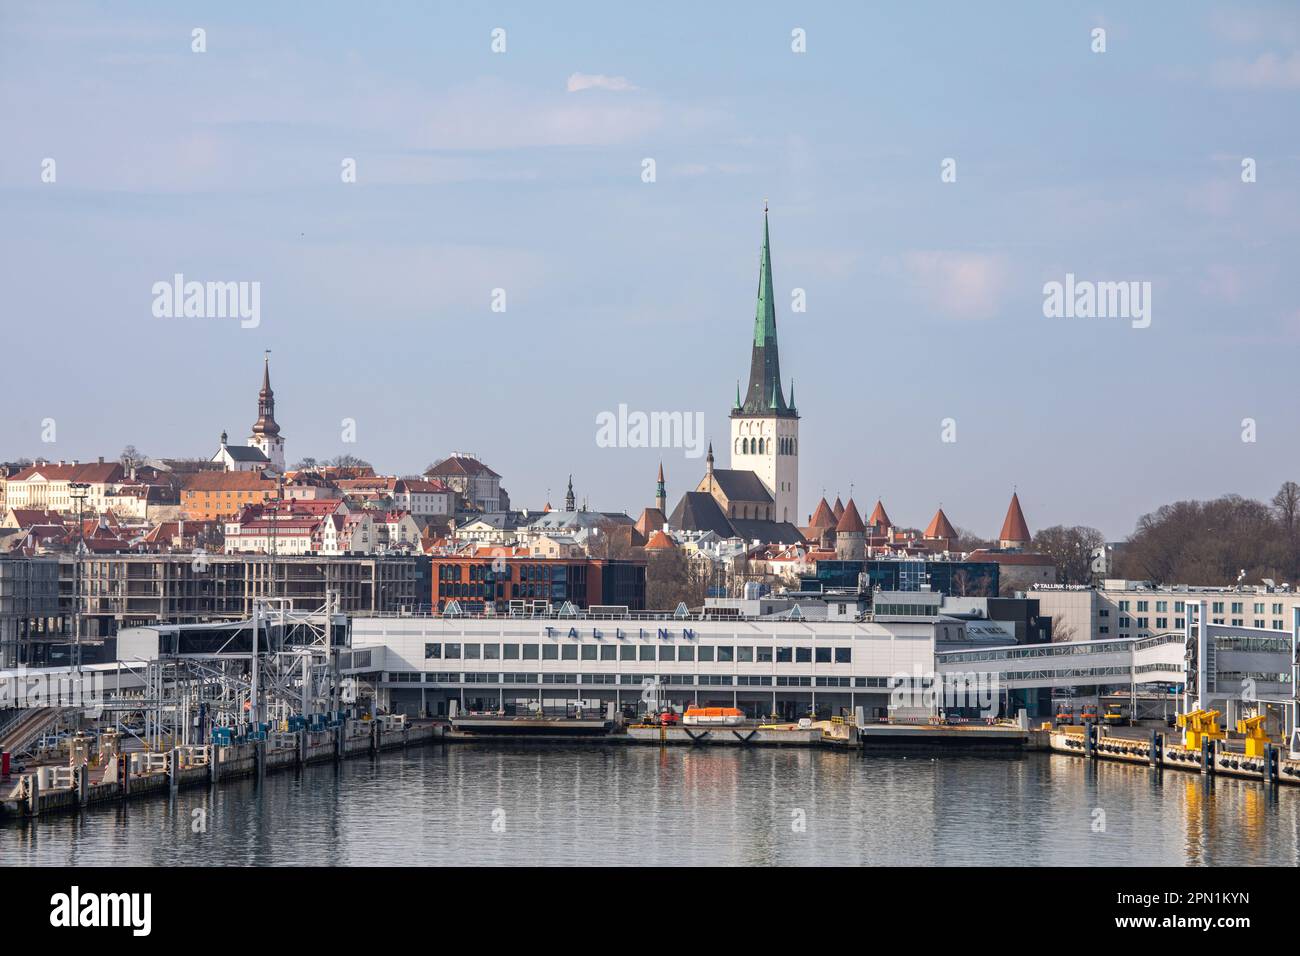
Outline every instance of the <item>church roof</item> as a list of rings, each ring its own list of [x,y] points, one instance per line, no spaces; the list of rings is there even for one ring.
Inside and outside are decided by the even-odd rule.
[[[798,528],[791,523],[754,519],[733,519],[729,520],[735,532],[734,536],[749,541],[757,541],[767,544],[775,543],[782,544],[802,544],[805,540]]]
[[[851,498],[836,526],[837,533],[848,533],[852,532],[865,533],[865,528],[859,512],[853,499]]]
[[[1028,544],[1032,539],[1018,499],[1018,495],[1014,491],[999,537],[999,541],[1005,541],[1022,542]]]
[[[795,410],[787,404],[781,389],[775,313],[775,291],[773,287],[767,208],[764,212],[764,228],[760,256],[760,264],[749,383],[742,402],[732,412],[733,416],[762,415],[796,416]]]
[[[259,448],[252,446],[225,445],[224,450],[234,462],[252,462],[262,464],[269,463],[269,459]]]
[[[770,493],[756,473],[750,470],[715,469],[710,473],[728,501],[741,501],[765,503],[771,503],[773,499]]]
[[[713,495],[707,492],[687,492],[682,496],[669,519],[669,524],[675,529],[691,531],[713,531],[723,538],[733,537],[733,530],[728,520]]]
[[[830,528],[836,525],[837,519],[823,496],[820,500],[815,510],[810,519],[809,526],[812,528]]]
[[[925,530],[924,537],[930,539],[957,538],[958,534],[947,518],[941,507],[936,513]]]

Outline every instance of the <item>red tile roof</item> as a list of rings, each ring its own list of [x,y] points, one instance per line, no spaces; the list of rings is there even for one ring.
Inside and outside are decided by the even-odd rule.
[[[941,507],[936,513],[925,530],[924,537],[928,539],[945,539],[958,537],[956,530],[950,523]]]
[[[11,482],[25,481],[35,476],[39,475],[50,481],[71,481],[100,484],[122,481],[124,472],[120,464],[112,462],[102,463],[70,464],[45,463],[29,466],[10,479]]]
[[[1029,544],[1032,539],[1018,499],[1018,495],[1014,491],[998,540],[1025,544]]]
[[[855,503],[851,498],[836,526],[837,533],[865,532],[865,528]]]
[[[826,499],[822,497],[810,519],[809,528],[830,528],[836,525],[837,519]]]
[[[670,550],[676,548],[675,542],[666,534],[661,530],[657,530],[650,535],[645,546],[645,550]]]
[[[869,523],[874,527],[879,528],[886,528],[893,527],[893,523],[889,518],[883,507],[882,501],[878,499],[869,519]]]

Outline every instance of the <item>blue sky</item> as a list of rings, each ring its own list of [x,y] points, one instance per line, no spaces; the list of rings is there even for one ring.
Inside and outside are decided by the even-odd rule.
[[[940,502],[956,525],[994,535],[1015,485],[1032,527],[1081,522],[1122,538],[1141,514],[1171,500],[1235,492],[1264,498],[1300,472],[1293,372],[1300,343],[1296,266],[1300,228],[1300,12],[1290,4],[854,4],[460,5],[402,4],[7,4],[0,13],[0,270],[6,315],[0,457],[113,457],[129,442],[154,455],[210,455],[223,428],[242,441],[253,421],[262,350],[268,349],[289,458],[358,454],[385,471],[412,472],[455,449],[476,452],[501,473],[517,507],[559,502],[568,473],[592,507],[636,513],[650,501],[661,456],[674,502],[703,470],[681,450],[597,448],[595,416],[613,409],[700,411],[721,452],[736,380],[747,375],[764,197],[769,200],[782,372],[795,379],[802,416],[801,509],[810,513],[820,493],[883,500],[896,522],[923,526]],[[262,323],[153,317],[151,285],[180,271],[189,279],[261,282]],[[1044,318],[1042,284],[1070,273],[1098,281],[1151,281],[1153,322]],[[790,289],[806,289],[808,311],[791,314]],[[1241,158],[1256,159],[1258,182],[1241,183]],[[343,158],[357,160],[357,183],[340,182]],[[957,182],[940,183],[940,162],[957,160]],[[957,442],[940,442],[942,419],[956,419]],[[490,311],[492,289],[507,290],[507,312]],[[807,31],[807,53],[791,52],[793,28]],[[193,28],[206,30],[207,53],[191,52]],[[57,161],[57,182],[40,182],[45,157]],[[1106,29],[1106,53],[1091,52],[1093,28]],[[495,27],[506,29],[506,53],[489,49]],[[341,441],[343,418],[356,420],[356,443]],[[656,182],[641,181],[643,158],[656,159]],[[1243,418],[1256,420],[1257,441],[1241,441]],[[45,418],[57,422],[56,442],[41,442]]]

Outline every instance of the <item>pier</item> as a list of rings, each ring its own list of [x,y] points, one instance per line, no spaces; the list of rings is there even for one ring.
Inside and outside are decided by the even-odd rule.
[[[384,751],[431,743],[446,738],[446,726],[433,721],[409,722],[401,717],[370,720],[344,719],[325,729],[273,732],[262,739],[232,744],[179,745],[162,751],[119,750],[111,744],[92,761],[84,752],[79,757],[75,737],[69,764],[43,764],[0,785],[0,813],[10,816],[38,817],[50,813],[75,810],[155,794],[169,794],[186,787],[215,786],[229,780],[252,776],[259,779],[269,773],[369,755]]]

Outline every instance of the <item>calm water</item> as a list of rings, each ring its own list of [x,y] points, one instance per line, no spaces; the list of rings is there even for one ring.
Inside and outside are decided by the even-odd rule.
[[[1260,785],[1172,772],[1159,776],[1142,769],[1059,756],[866,758],[818,751],[516,745],[496,744],[422,748],[269,776],[260,792],[249,782],[181,792],[174,802],[155,797],[40,821],[0,824],[0,864],[221,865],[701,864],[1206,865],[1300,863],[1300,792],[1285,787],[1273,798]],[[207,833],[191,832],[196,810],[206,811]]]

